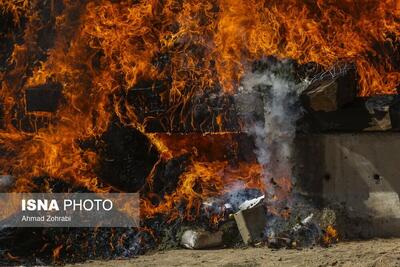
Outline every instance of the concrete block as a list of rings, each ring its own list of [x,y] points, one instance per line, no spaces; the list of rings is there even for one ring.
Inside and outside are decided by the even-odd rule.
[[[353,134],[348,133],[302,135],[298,136],[296,142],[296,164],[295,171],[299,188],[303,193],[314,197],[321,198],[330,203],[336,203],[344,205],[350,218],[359,219],[367,224],[363,227],[369,236],[400,236],[400,202],[399,198],[400,188],[400,159],[398,155],[400,150],[400,133],[392,132],[368,132]]]

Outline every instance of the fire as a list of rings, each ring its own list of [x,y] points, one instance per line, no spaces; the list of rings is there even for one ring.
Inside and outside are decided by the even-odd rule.
[[[164,197],[164,201],[157,205],[153,205],[150,200],[144,200],[142,212],[145,216],[153,216],[159,213],[171,213],[171,219],[182,216],[190,220],[195,219],[199,213],[200,208],[203,201],[210,197],[219,196],[232,190],[238,182],[242,182],[247,188],[258,188],[265,191],[265,187],[261,180],[262,170],[261,165],[255,164],[250,164],[240,163],[237,167],[230,166],[227,161],[216,161],[212,162],[193,162],[186,172],[181,175],[179,184],[175,192]],[[178,209],[181,204],[185,204],[185,209],[183,212]]]
[[[236,134],[227,132],[220,132],[216,133],[208,133],[200,134],[196,133],[182,134],[174,134],[152,133],[147,134],[153,145],[155,145],[160,153],[164,158],[169,159],[183,155],[190,154],[195,160],[200,161],[210,162],[212,161],[226,158],[230,154],[236,154],[238,149],[240,134]]]
[[[12,15],[15,24],[19,24],[21,22],[21,18],[27,11],[29,7],[29,1],[27,0],[19,0],[15,1],[0,1],[0,13],[5,13],[10,12]]]
[[[189,217],[195,216],[201,201],[208,197],[222,194],[240,180],[248,188],[266,189],[262,179],[262,167],[254,162],[240,162],[233,164],[224,158],[226,145],[234,146],[234,133],[209,134],[203,138],[196,138],[150,133],[146,131],[148,120],[140,118],[138,111],[134,109],[126,96],[142,81],[161,81],[167,89],[151,88],[168,107],[165,111],[168,120],[160,122],[168,127],[175,122],[193,123],[190,100],[205,93],[229,94],[234,93],[251,61],[271,55],[281,58],[291,58],[300,63],[316,62],[325,68],[344,62],[356,64],[362,96],[394,92],[400,81],[398,53],[400,26],[400,5],[398,0],[341,1],[303,1],[217,0],[115,1],[101,0],[87,2],[64,0],[62,7],[57,7],[54,0],[46,10],[50,18],[47,22],[39,8],[41,0],[22,1],[4,0],[0,3],[0,12],[11,16],[15,26],[24,33],[19,36],[0,36],[11,41],[13,47],[4,69],[0,69],[0,104],[3,119],[0,128],[0,169],[17,177],[18,181],[14,191],[30,191],[34,189],[32,178],[39,176],[48,176],[84,186],[95,192],[109,191],[112,187],[102,183],[94,171],[99,161],[98,153],[82,147],[80,143],[89,139],[99,140],[114,119],[129,127],[135,128],[145,135],[160,153],[160,160],[167,160],[186,153],[191,154],[191,162],[180,178],[177,190],[154,205],[146,195],[142,203],[145,216],[169,212],[175,217],[179,214],[178,205],[184,202],[186,206],[185,214]],[[30,112],[26,111],[25,94],[27,88],[55,81],[62,86],[63,101],[56,112]],[[225,116],[220,113],[215,120],[220,129]],[[288,181],[280,183],[284,191],[290,191]],[[53,32],[47,36],[43,29]],[[151,174],[147,180],[151,184]]]
[[[243,73],[243,62],[259,58],[268,55],[274,55],[279,57],[297,59],[300,63],[315,62],[327,68],[342,61],[355,63],[360,78],[360,94],[364,96],[374,94],[393,93],[400,80],[399,67],[395,59],[398,54],[398,38],[400,30],[399,24],[400,8],[399,2],[394,0],[357,2],[358,1],[327,1],[321,0],[309,2],[292,0],[284,1],[234,1],[224,0],[220,2],[221,13],[215,40],[218,56],[218,72],[222,81],[229,89],[233,88],[232,81],[238,82]]]
[[[63,246],[64,245],[60,245],[56,247],[53,251],[53,256],[52,254],[53,260],[53,261],[57,261],[59,259],[61,250],[62,250]]]
[[[323,244],[328,245],[338,241],[339,240],[338,236],[338,232],[337,231],[332,225],[328,225],[326,229],[325,230],[324,236],[322,238]]]

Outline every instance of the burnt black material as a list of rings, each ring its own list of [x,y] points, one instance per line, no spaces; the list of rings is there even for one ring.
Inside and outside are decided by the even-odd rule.
[[[220,95],[218,88],[213,88],[201,95],[192,95],[188,89],[188,99],[177,103],[170,102],[168,95],[168,81],[142,81],[128,92],[127,97],[128,102],[135,110],[140,122],[146,122],[145,126],[146,132],[171,132],[178,133],[201,132],[236,131],[240,129],[235,107],[233,97],[228,95]],[[160,93],[165,94],[162,100]]]
[[[106,182],[125,192],[136,192],[142,188],[145,183],[145,179],[149,174],[154,165],[158,159],[158,154],[155,148],[151,146],[149,140],[137,130],[124,126],[119,123],[115,123],[110,126],[107,132],[104,133],[101,139],[104,145],[102,146],[100,155],[101,159],[98,174],[101,179]]]
[[[300,124],[308,123],[309,127],[308,131],[313,132],[327,132],[331,131],[336,132],[344,132],[361,131],[364,129],[369,127],[370,125],[371,118],[369,113],[365,106],[366,99],[361,98],[357,98],[354,102],[336,111],[329,112],[325,112],[321,111],[308,113],[297,123]]]
[[[152,192],[157,194],[161,198],[166,194],[170,194],[174,192],[178,184],[179,178],[181,174],[185,171],[187,166],[189,163],[189,155],[185,155],[178,157],[165,162],[163,161],[158,167],[155,174],[153,184]]]
[[[389,112],[392,125],[392,128],[395,130],[400,130],[400,95],[397,95],[393,103],[390,107]]]
[[[134,192],[148,192],[146,185],[146,179],[150,174],[154,166],[154,170],[155,177],[161,177],[161,179],[165,179],[169,178],[168,183],[179,178],[174,175],[178,175],[182,172],[176,170],[173,163],[176,159],[158,164],[159,156],[158,152],[143,133],[131,127],[122,124],[114,117],[108,129],[100,137],[83,140],[79,140],[78,144],[82,150],[95,151],[99,156],[99,160],[95,172],[99,178],[99,182],[113,187],[111,191]],[[161,184],[160,192],[165,186]],[[174,166],[174,168],[168,167],[166,171],[166,166]],[[170,186],[172,190],[175,188]]]
[[[26,110],[29,112],[39,111],[46,112],[55,112],[61,102],[62,98],[62,88],[61,84],[57,83],[46,83],[48,84],[41,85],[36,87],[28,88],[25,93],[26,101]]]

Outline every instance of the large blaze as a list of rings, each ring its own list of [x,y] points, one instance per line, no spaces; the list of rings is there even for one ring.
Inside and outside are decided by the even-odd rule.
[[[239,181],[247,188],[267,189],[262,176],[262,167],[256,162],[233,162],[224,159],[225,145],[234,146],[233,132],[208,133],[217,141],[211,143],[209,138],[150,133],[146,129],[148,121],[140,119],[138,112],[127,99],[127,95],[138,88],[141,81],[158,81],[163,83],[165,88],[159,90],[156,85],[152,89],[169,108],[165,111],[167,118],[161,123],[167,128],[176,121],[188,124],[193,123],[190,102],[192,98],[211,92],[224,96],[235,93],[247,68],[252,61],[272,55],[282,59],[289,58],[301,64],[314,62],[326,69],[343,62],[354,64],[357,70],[361,96],[386,93],[395,93],[400,81],[399,53],[400,19],[400,2],[396,0],[372,0],[360,1],[338,0],[299,1],[219,0],[113,1],[99,0],[95,1],[53,0],[48,8],[51,26],[43,25],[43,16],[36,7],[43,1],[24,1],[2,0],[0,4],[0,12],[14,21],[14,27],[21,29],[20,36],[5,35],[0,37],[11,42],[11,52],[0,72],[1,85],[0,98],[3,119],[0,131],[0,146],[5,153],[0,156],[0,171],[18,177],[15,192],[34,191],[33,177],[47,176],[84,186],[94,192],[104,192],[113,190],[112,186],[101,181],[95,171],[99,161],[98,152],[82,148],[81,143],[90,139],[99,140],[114,119],[143,133],[158,151],[160,158],[158,162],[190,153],[189,165],[181,175],[176,190],[155,202],[150,201],[152,194],[143,195],[143,216],[153,216],[160,213],[170,214],[172,219],[179,216],[178,207],[183,202],[186,206],[184,214],[188,219],[194,219],[202,201],[210,197],[221,195]],[[55,112],[29,111],[26,107],[25,98],[27,90],[48,83],[61,84],[63,100]],[[290,178],[281,181],[284,191],[291,191]],[[223,112],[214,119],[219,126],[227,115]],[[152,171],[145,181],[152,187]],[[43,44],[43,36],[50,40]],[[277,198],[286,196],[283,191]]]

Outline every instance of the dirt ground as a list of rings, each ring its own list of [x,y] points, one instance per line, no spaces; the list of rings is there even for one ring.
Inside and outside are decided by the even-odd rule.
[[[364,266],[400,266],[400,238],[396,239],[379,239],[364,241],[341,242],[328,248],[316,247],[317,248],[298,250],[274,250],[264,247],[256,248],[234,249],[198,250],[189,250],[183,249],[179,250],[161,251],[142,256],[128,260],[96,261],[73,265],[74,267],[81,266],[89,267],[102,266],[104,267],[113,266],[123,267],[134,266],[208,266],[239,267],[262,266]]]

